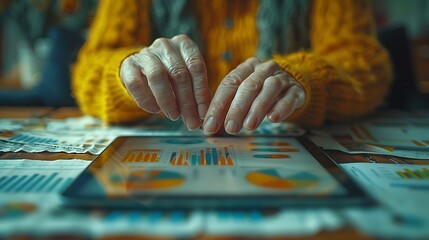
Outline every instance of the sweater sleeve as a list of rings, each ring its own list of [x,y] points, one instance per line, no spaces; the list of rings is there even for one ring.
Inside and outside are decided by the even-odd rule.
[[[144,117],[147,113],[140,109],[125,88],[119,76],[119,69],[123,60],[128,56],[139,51],[143,47],[137,45],[149,42],[150,30],[150,26],[139,26],[139,23],[149,23],[149,16],[148,1],[130,0],[123,0],[119,1],[111,0],[105,0],[99,2],[96,14],[91,27],[87,41],[78,54],[78,58],[76,63],[72,69],[72,86],[74,94],[81,109],[84,113],[98,117],[108,123],[114,123],[135,121]]]
[[[370,4],[368,0],[314,0],[312,5],[310,38],[312,49],[309,51],[296,53],[284,56],[277,56],[273,58],[302,85],[306,92],[306,99],[304,105],[293,114],[288,120],[307,127],[315,127],[320,126],[327,120],[338,122],[360,117],[372,111],[382,103],[388,90],[392,76],[389,57],[386,51],[375,38],[374,26]]]

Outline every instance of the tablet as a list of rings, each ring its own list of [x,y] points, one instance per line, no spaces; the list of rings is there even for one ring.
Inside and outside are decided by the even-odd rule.
[[[230,207],[237,208],[304,206],[343,206],[371,204],[371,199],[323,152],[306,138],[282,137],[204,137],[200,136],[178,137],[167,137],[120,137],[113,141],[77,178],[63,193],[66,203],[79,206],[108,207],[176,208],[180,207],[189,208],[201,207],[218,208]]]

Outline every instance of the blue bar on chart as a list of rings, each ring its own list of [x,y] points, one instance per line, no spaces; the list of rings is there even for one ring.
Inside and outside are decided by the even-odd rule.
[[[39,174],[35,174],[26,182],[25,186],[27,187],[23,186],[24,188],[21,190],[24,192],[32,192],[34,190],[35,186],[38,182],[39,177],[40,178]]]
[[[32,185],[37,179],[36,178],[40,175],[38,174],[33,174],[31,177],[18,188],[17,187],[16,192],[22,192],[20,191],[27,192],[28,192],[29,188],[30,190]]]
[[[63,179],[64,178],[57,178],[48,188],[46,191],[48,192],[52,192]]]
[[[214,165],[218,165],[218,156],[216,148],[211,148],[212,156],[212,160]]]
[[[23,179],[22,183],[20,184],[15,184],[15,189],[14,187],[13,192],[20,192],[24,186],[26,186],[27,183],[33,179],[31,177],[25,181],[23,180],[26,179],[27,177],[26,175],[22,177]]]
[[[176,211],[172,211],[169,216],[171,218],[169,218],[171,222],[179,224],[178,223],[184,222],[185,218],[185,213],[182,211],[178,210]]]
[[[13,181],[19,176],[14,175],[10,177],[8,177],[8,178],[4,180],[4,184],[0,185],[0,192],[5,190],[9,185],[13,185]]]
[[[59,174],[55,172],[56,173],[51,174],[45,181],[41,182],[35,190],[37,192],[43,192],[44,188]]]
[[[206,161],[207,165],[212,165],[212,156],[210,152],[210,149],[208,148],[206,148],[206,155],[205,153]]]
[[[5,190],[4,188],[4,192],[9,193],[7,192],[12,192],[12,190],[13,190],[23,182],[27,177],[28,176],[20,176],[20,177],[15,180],[15,181],[10,183],[9,185]]]
[[[198,165],[197,157],[196,154],[192,154],[191,157],[191,165],[196,166],[194,165]]]
[[[5,176],[1,177],[0,178],[0,186],[2,186],[3,182],[8,178]]]
[[[59,189],[61,190],[66,188],[67,187],[73,182],[74,178],[70,178],[72,177],[68,178],[63,181],[62,185]]]

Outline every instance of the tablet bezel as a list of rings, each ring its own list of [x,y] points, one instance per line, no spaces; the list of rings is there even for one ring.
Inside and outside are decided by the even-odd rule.
[[[83,207],[136,208],[229,208],[248,208],[297,207],[317,207],[324,206],[335,207],[364,206],[375,205],[374,200],[368,195],[356,184],[352,178],[345,173],[326,153],[307,138],[303,137],[280,137],[283,138],[296,139],[322,166],[347,192],[345,195],[288,195],[254,195],[228,196],[218,195],[214,196],[198,195],[157,195],[154,202],[154,197],[147,194],[142,195],[120,196],[92,195],[88,192],[83,194],[79,190],[83,184],[86,184],[94,175],[90,173],[90,169],[101,168],[109,159],[112,154],[119,149],[126,140],[132,138],[155,138],[152,136],[123,136],[117,138],[85,169],[62,193],[66,204]],[[180,138],[201,138],[201,136],[180,136]],[[161,136],[156,138],[176,138],[179,136]]]

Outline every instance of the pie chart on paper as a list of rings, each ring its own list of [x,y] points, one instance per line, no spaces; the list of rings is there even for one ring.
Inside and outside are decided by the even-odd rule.
[[[307,172],[303,172],[283,173],[281,175],[277,169],[264,169],[260,170],[252,171],[247,174],[246,179],[249,183],[255,186],[268,189],[285,190],[296,190],[312,188],[316,187],[319,183],[319,178],[313,174]]]

